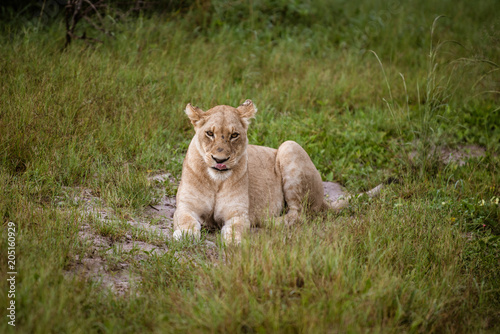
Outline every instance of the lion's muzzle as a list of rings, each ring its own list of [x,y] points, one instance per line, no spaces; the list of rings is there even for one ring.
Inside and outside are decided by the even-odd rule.
[[[215,166],[213,168],[220,171],[224,171],[228,170],[227,166],[223,163],[227,161],[228,161],[230,157],[224,158],[219,158],[212,155],[212,159],[216,162]]]

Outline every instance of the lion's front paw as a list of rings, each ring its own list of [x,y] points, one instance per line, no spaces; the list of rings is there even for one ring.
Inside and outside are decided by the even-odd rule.
[[[298,211],[294,210],[290,210],[288,213],[282,216],[274,218],[274,222],[276,226],[285,226],[289,227],[292,226],[297,223],[300,219],[300,215]]]
[[[190,230],[175,230],[173,234],[173,239],[177,241],[179,241],[183,239],[184,238],[193,238],[197,240],[199,240],[201,235],[200,231]]]
[[[221,233],[223,241],[227,244],[233,244],[237,245],[241,243],[242,236],[240,231],[236,231],[230,226],[223,226],[221,230]]]

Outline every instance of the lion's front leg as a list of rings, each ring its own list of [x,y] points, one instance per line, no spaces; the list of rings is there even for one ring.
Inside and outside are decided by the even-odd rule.
[[[224,224],[221,230],[221,235],[224,241],[229,244],[233,243],[238,245],[241,241],[243,236],[250,228],[249,211],[248,182],[246,178],[239,181],[236,186],[234,184],[225,189],[223,188],[217,199],[214,215],[215,222],[216,221]]]
[[[177,208],[174,214],[174,223],[173,225],[174,229],[173,238],[178,241],[184,237],[194,237],[195,239],[199,239],[201,235],[201,226],[204,222],[209,214],[213,211],[214,205],[214,197],[210,190],[198,187],[191,180],[197,180],[193,175],[191,170],[188,169],[187,171],[183,170],[183,181],[181,181],[177,194],[176,200],[177,204]]]
[[[224,241],[229,244],[237,244],[241,243],[242,237],[250,228],[250,222],[247,215],[240,216],[234,217],[225,222],[225,223],[221,230],[221,234]]]
[[[197,218],[195,214],[186,210],[182,210],[177,209],[174,214],[174,229],[173,238],[178,241],[184,237],[194,237],[195,239],[199,239],[201,235],[201,225]]]

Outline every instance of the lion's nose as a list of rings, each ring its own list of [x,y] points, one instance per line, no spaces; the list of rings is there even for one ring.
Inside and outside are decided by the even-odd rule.
[[[221,159],[214,157],[212,154],[212,159],[215,160],[216,163],[222,163],[228,160],[230,159],[228,158],[230,157]]]

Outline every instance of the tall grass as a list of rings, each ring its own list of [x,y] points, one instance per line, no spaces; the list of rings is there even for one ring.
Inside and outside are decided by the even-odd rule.
[[[383,63],[376,52],[371,50],[380,66],[388,92],[389,98],[383,98],[392,118],[395,120],[399,134],[403,137],[403,132],[408,130],[411,135],[407,138],[411,141],[405,144],[415,150],[406,157],[405,161],[408,166],[408,170],[418,169],[418,177],[422,178],[437,171],[437,165],[442,162],[442,155],[443,141],[443,128],[447,123],[451,123],[450,128],[454,128],[458,131],[461,124],[453,124],[452,114],[461,112],[454,107],[453,100],[458,90],[462,94],[461,98],[466,101],[464,90],[471,89],[470,96],[476,96],[483,93],[492,94],[499,93],[495,91],[486,91],[480,92],[474,91],[477,83],[498,70],[499,66],[495,63],[486,59],[458,58],[452,59],[448,54],[448,59],[442,57],[443,49],[449,44],[456,44],[463,48],[459,42],[451,40],[442,41],[436,40],[435,31],[439,21],[444,16],[439,16],[434,19],[430,30],[429,51],[428,56],[427,73],[422,85],[417,79],[416,89],[416,102],[412,101],[410,106],[410,97],[405,77],[401,72],[399,74],[404,92],[404,100],[398,103],[392,93],[392,86],[385,71]],[[485,64],[491,68],[478,79],[474,79],[470,65]],[[407,155],[407,150],[403,150],[403,155]],[[492,113],[499,112],[497,107]],[[463,69],[466,65],[470,66],[464,71]],[[443,71],[441,67],[447,68]]]

